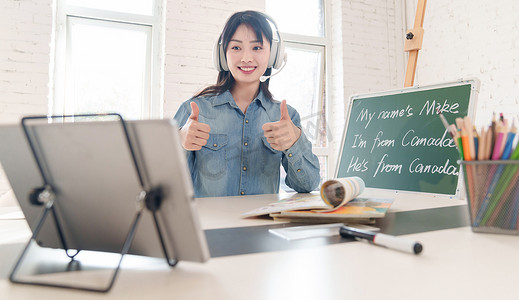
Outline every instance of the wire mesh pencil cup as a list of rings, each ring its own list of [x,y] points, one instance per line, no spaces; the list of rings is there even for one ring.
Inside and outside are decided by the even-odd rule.
[[[477,232],[509,234],[519,234],[519,160],[504,160],[502,161],[461,161],[464,177],[472,231]]]

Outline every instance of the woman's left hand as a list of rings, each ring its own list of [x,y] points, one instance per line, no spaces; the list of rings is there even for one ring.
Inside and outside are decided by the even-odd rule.
[[[262,127],[264,134],[272,148],[276,150],[283,151],[288,149],[293,146],[299,138],[301,134],[301,129],[294,125],[288,113],[287,105],[286,104],[286,100],[283,100],[280,107],[281,115],[280,121],[275,122],[265,123]]]

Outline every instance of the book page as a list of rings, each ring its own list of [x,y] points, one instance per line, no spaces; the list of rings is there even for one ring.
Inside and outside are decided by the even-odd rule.
[[[362,179],[358,177],[347,177],[327,181],[321,185],[321,195],[304,194],[296,194],[288,198],[283,199],[265,206],[241,214],[243,218],[270,214],[285,211],[319,209],[325,211],[332,211],[340,207],[345,205],[364,191],[364,183]]]

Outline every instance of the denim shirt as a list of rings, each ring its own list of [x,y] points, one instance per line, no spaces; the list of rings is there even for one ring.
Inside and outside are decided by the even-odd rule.
[[[225,196],[278,193],[280,181],[280,164],[282,164],[287,174],[285,183],[298,192],[309,192],[317,188],[320,179],[318,158],[312,153],[312,145],[302,131],[300,137],[292,147],[284,151],[274,150],[267,141],[262,128],[263,124],[280,120],[280,102],[271,100],[263,96],[261,91],[248,107],[245,114],[239,109],[229,90],[217,96],[203,96],[185,101],[178,110],[174,118],[180,128],[185,124],[191,113],[190,102],[195,101],[199,108],[199,116],[198,121],[209,125],[211,129],[207,144],[197,151],[186,151],[187,159],[191,174],[196,197]],[[292,121],[297,127],[301,128],[299,115],[293,107],[287,106]]]

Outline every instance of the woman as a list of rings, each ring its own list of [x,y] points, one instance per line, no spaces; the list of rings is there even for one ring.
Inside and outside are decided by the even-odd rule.
[[[312,153],[311,144],[302,132],[299,115],[295,109],[286,105],[286,101],[275,101],[268,88],[270,79],[259,77],[271,75],[273,66],[279,69],[280,61],[283,57],[281,41],[278,33],[275,41],[269,21],[275,24],[267,15],[253,11],[237,12],[229,18],[215,48],[215,65],[219,72],[216,84],[206,88],[192,98],[182,104],[174,117],[179,126],[182,145],[186,151],[196,197],[245,195],[271,193],[279,193],[280,169],[281,162],[287,174],[285,181],[288,186],[299,192],[308,192],[314,190],[319,184],[319,163],[317,157]]]

